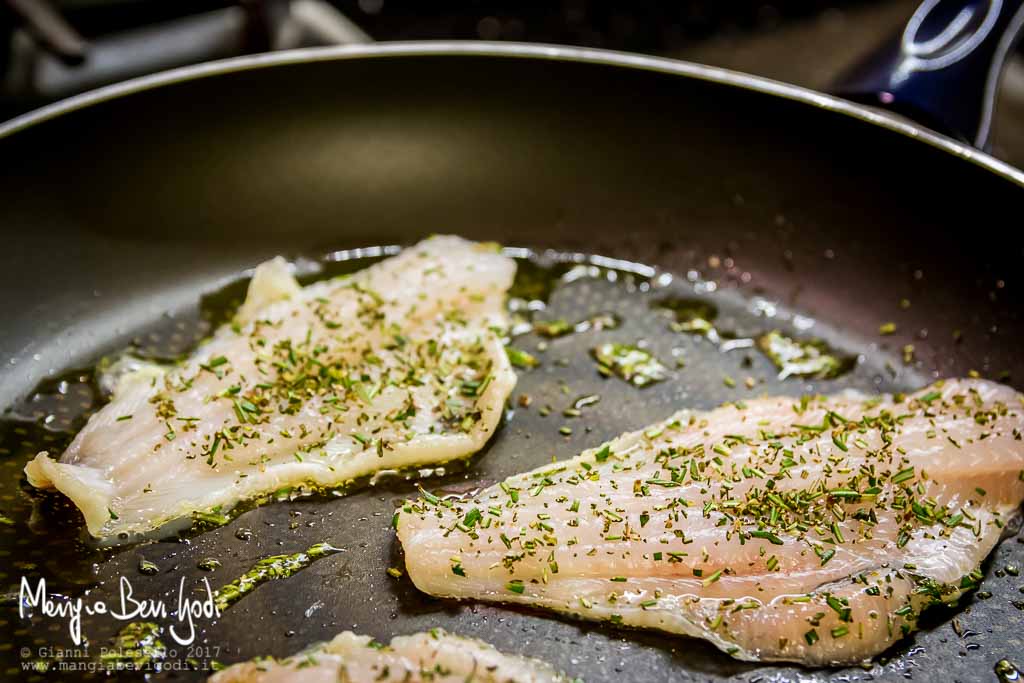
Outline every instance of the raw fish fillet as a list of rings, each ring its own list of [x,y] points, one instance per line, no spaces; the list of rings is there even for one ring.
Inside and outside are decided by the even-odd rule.
[[[195,511],[208,511],[294,485],[335,486],[378,470],[441,462],[470,455],[480,449],[495,430],[515,380],[498,333],[506,326],[505,297],[514,277],[515,263],[492,246],[452,237],[434,237],[353,275],[300,288],[281,258],[258,266],[239,314],[181,364],[170,369],[148,365],[120,377],[111,402],[91,418],[58,461],[42,452],[24,468],[32,486],[58,488],[82,510],[90,533],[97,538],[149,530]]]
[[[484,642],[448,634],[438,628],[429,632],[394,638],[388,646],[377,645],[368,636],[359,636],[347,631],[340,634],[328,643],[316,645],[294,656],[281,660],[261,659],[234,665],[209,678],[211,683],[281,683],[295,681],[306,683],[355,683],[388,682],[417,683],[428,680],[432,683],[472,681],[476,683],[553,683],[570,681],[545,663],[535,660],[503,654]]]
[[[915,628],[919,613],[931,604],[952,602],[980,581],[979,565],[1014,521],[1024,494],[1023,398],[1010,388],[986,381],[950,380],[908,396],[767,398],[726,405],[708,412],[683,411],[643,431],[625,434],[578,457],[514,477],[467,500],[438,499],[428,493],[400,509],[396,522],[409,576],[420,590],[436,596],[527,604],[590,619],[704,638],[739,659],[824,665],[860,662],[878,654]]]

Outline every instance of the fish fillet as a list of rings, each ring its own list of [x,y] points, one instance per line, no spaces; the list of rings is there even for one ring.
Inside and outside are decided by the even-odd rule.
[[[1008,387],[984,381],[949,380],[909,396],[768,398],[726,405],[708,412],[681,412],[648,429],[623,435],[575,458],[511,478],[466,500],[439,499],[428,493],[400,509],[396,521],[409,575],[419,589],[436,596],[528,604],[580,617],[704,638],[739,659],[824,665],[859,662],[871,658],[914,629],[919,613],[930,604],[952,602],[980,581],[979,565],[1014,520],[1024,494],[1023,398]]]
[[[437,628],[429,632],[394,638],[388,646],[379,645],[370,638],[345,631],[327,643],[316,645],[294,656],[281,660],[259,659],[234,665],[209,678],[211,683],[281,683],[292,681],[307,683],[363,683],[394,681],[405,683],[433,682],[553,683],[570,681],[546,664],[537,660],[503,654],[484,642],[448,634]]]
[[[188,359],[171,369],[145,365],[119,377],[112,401],[93,416],[58,461],[42,452],[24,468],[32,486],[58,488],[82,510],[89,532],[96,538],[149,530],[195,511],[207,511],[292,485],[335,486],[378,470],[447,461],[479,451],[495,429],[515,380],[498,332],[507,325],[504,300],[515,274],[515,263],[491,246],[452,237],[434,237],[353,275],[300,288],[280,258],[257,267],[246,299],[232,324],[222,327]]]

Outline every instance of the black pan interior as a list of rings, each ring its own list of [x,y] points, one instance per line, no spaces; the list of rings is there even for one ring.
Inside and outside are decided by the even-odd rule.
[[[490,56],[430,56],[318,61],[247,70],[181,82],[103,102],[0,139],[1,304],[6,318],[0,330],[0,405],[20,406],[36,384],[137,341],[186,343],[197,333],[198,300],[270,254],[317,256],[348,247],[412,242],[432,232],[449,232],[521,246],[603,255],[656,267],[675,276],[667,291],[631,291],[626,283],[588,278],[556,290],[545,316],[575,318],[611,309],[625,320],[618,330],[579,334],[551,343],[542,367],[523,375],[518,390],[535,398],[531,410],[517,409],[490,448],[466,470],[431,483],[438,487],[497,480],[666,415],[683,404],[704,407],[765,391],[914,388],[936,377],[979,373],[1021,386],[1019,266],[1024,238],[1005,228],[1024,197],[1018,184],[948,152],[836,112],[722,83],[606,64]],[[203,633],[221,661],[289,652],[348,627],[381,638],[437,625],[482,637],[509,651],[537,655],[586,680],[868,680],[924,679],[976,680],[1001,658],[1020,652],[1018,579],[997,570],[1023,559],[1021,544],[1010,539],[994,554],[983,589],[993,594],[957,617],[947,612],[871,670],[815,671],[737,663],[699,642],[574,623],[536,612],[432,601],[384,572],[402,561],[388,528],[394,502],[414,490],[408,482],[395,481],[342,498],[267,505],[187,542],[162,542],[122,551],[96,569],[96,595],[114,594],[119,573],[150,594],[176,594],[179,579],[197,580],[196,559],[216,555],[225,565],[209,578],[215,585],[239,574],[261,555],[300,550],[322,539],[346,549],[288,580],[265,585]],[[754,352],[722,352],[705,339],[673,333],[648,301],[667,293],[694,295],[688,275],[717,284],[697,294],[719,306],[722,324],[742,335],[791,324],[794,312],[817,320],[811,332],[863,361],[843,381],[774,383],[768,362]],[[646,340],[668,361],[677,347],[688,362],[671,380],[642,391],[596,375],[586,352],[597,334],[624,341]],[[56,529],[44,510],[4,539],[5,579],[13,588],[26,571],[61,578],[54,567],[18,567],[28,548],[75,537],[76,529]],[[4,616],[18,643],[61,641],[48,621],[23,629],[13,608]],[[572,421],[559,416],[569,398],[597,392],[603,400]],[[780,317],[769,321],[751,310],[755,296],[776,303]],[[152,559],[164,570],[151,578],[137,575],[138,558]],[[97,621],[90,639],[101,643],[116,627]],[[24,454],[12,452],[4,470],[15,478]],[[741,383],[747,375],[766,381],[750,392]],[[914,344],[914,363],[903,364],[901,349]],[[891,320],[898,331],[882,338],[878,326]],[[5,651],[6,666],[19,666],[14,648]],[[255,532],[248,542],[235,537],[242,526]],[[556,408],[541,418],[536,405]]]

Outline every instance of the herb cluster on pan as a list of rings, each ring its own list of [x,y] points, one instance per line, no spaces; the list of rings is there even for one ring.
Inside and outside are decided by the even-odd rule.
[[[214,595],[214,602],[218,610],[223,611],[267,581],[285,579],[310,565],[317,560],[339,551],[328,543],[318,543],[304,551],[288,555],[271,556],[260,560],[246,573],[217,590]]]

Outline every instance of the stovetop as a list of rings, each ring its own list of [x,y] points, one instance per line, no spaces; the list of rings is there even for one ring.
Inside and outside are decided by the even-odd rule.
[[[34,40],[30,31],[14,40],[4,30],[4,5],[0,2],[0,120],[81,89],[175,65],[243,53],[344,40],[480,39],[543,42],[608,48],[668,56],[756,74],[824,91],[841,71],[903,24],[920,0],[638,0],[627,2],[604,0],[563,0],[557,3],[538,3],[450,0],[300,0],[181,0],[172,4],[150,0],[21,0],[21,4],[53,6],[83,38],[104,46],[104,59],[116,65],[103,73],[80,79],[74,72],[82,69],[23,48]],[[993,154],[1024,168],[1024,61],[1019,52],[1007,68],[995,116]],[[221,11],[224,17],[202,30],[212,44],[202,48],[179,49],[173,55],[150,54],[131,67],[117,68],[116,63],[159,42],[137,35],[140,25],[167,22],[187,12],[190,16]],[[336,33],[309,31],[299,37],[294,27],[281,25],[281,7],[329,3],[358,29],[338,39]],[[271,26],[253,30],[253,16]]]
[[[446,38],[531,41],[580,45],[657,54],[746,72],[824,91],[844,69],[901,26],[919,5],[921,0],[838,1],[834,0],[677,0],[673,2],[611,2],[600,0],[564,0],[544,8],[522,8],[511,2],[450,2],[421,3],[413,0],[333,0],[336,5],[378,40],[432,39]],[[1024,61],[1019,50],[1007,67],[995,116],[992,154],[1019,167],[1024,167]]]

